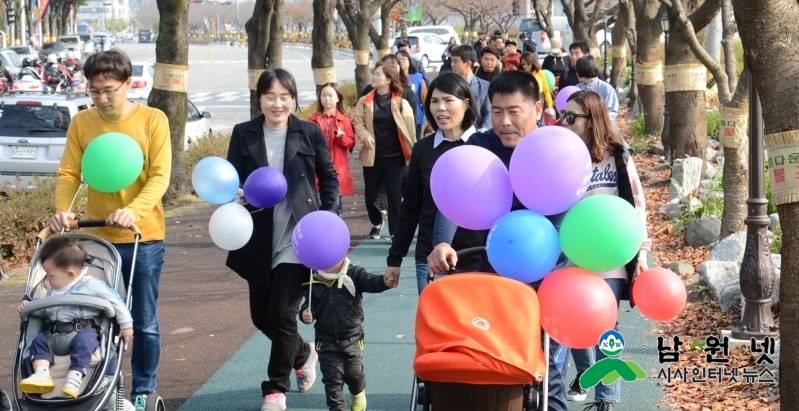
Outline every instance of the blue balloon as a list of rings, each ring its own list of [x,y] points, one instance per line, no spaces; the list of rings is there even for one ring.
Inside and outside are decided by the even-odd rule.
[[[540,214],[527,210],[518,210],[509,213],[500,218],[494,225],[490,231],[487,242],[487,254],[489,261],[497,273],[504,277],[513,279],[526,283],[538,281],[551,272],[557,262],[560,252],[560,245],[557,231],[551,222],[545,217]]]
[[[232,164],[223,158],[217,157],[206,157],[197,163],[194,168],[192,174],[192,182],[194,190],[203,200],[213,204],[225,204],[233,201],[237,195],[240,184],[238,173]]]

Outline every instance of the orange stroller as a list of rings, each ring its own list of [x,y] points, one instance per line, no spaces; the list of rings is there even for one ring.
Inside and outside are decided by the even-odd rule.
[[[543,409],[546,409],[547,370],[547,346],[542,351],[538,298],[533,288],[517,281],[486,273],[461,273],[445,277],[430,283],[421,294],[417,310],[415,330],[417,347],[413,366],[415,375],[411,411],[415,411],[420,404],[424,411],[474,410],[479,411],[516,411],[536,409],[538,404],[538,389],[543,389]],[[459,251],[458,259],[485,252],[485,246]]]

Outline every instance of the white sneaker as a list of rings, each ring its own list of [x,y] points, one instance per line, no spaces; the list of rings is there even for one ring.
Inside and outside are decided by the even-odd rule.
[[[318,359],[318,355],[314,347],[314,343],[310,342],[309,344],[311,348],[311,353],[305,364],[299,369],[295,370],[295,374],[297,387],[300,392],[305,392],[309,390],[315,382],[316,376],[316,364]]]
[[[81,372],[75,371],[70,371],[67,376],[61,391],[73,399],[77,398],[80,392],[80,387],[82,383],[83,376]]]
[[[55,385],[49,373],[49,370],[36,371],[34,374],[20,382],[19,387],[20,391],[27,394],[41,394],[48,393],[54,390]]]
[[[264,397],[264,403],[262,404],[261,411],[286,411],[286,398],[285,394],[281,393],[272,393],[274,394],[269,394]]]

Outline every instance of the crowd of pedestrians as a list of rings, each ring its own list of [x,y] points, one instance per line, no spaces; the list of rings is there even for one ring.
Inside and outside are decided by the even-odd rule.
[[[273,208],[260,210],[240,200],[252,213],[254,234],[244,247],[229,253],[226,265],[248,282],[251,322],[272,341],[266,380],[261,385],[264,411],[284,411],[293,372],[298,390],[307,392],[316,380],[316,361],[320,362],[330,410],[344,410],[343,384],[351,391],[349,407],[356,411],[366,409],[366,381],[362,365],[364,331],[360,295],[364,292],[380,292],[398,286],[401,264],[416,237],[414,255],[417,289],[421,295],[431,275],[448,271],[452,262],[460,269],[493,271],[486,257],[457,262],[456,250],[485,245],[488,232],[457,227],[439,212],[431,194],[431,172],[438,158],[448,151],[463,145],[476,145],[491,151],[508,166],[513,150],[528,133],[544,125],[545,116],[583,138],[601,178],[593,179],[585,195],[614,194],[634,203],[645,222],[645,204],[638,175],[613,121],[619,111],[614,89],[598,77],[598,65],[583,41],[570,44],[567,58],[558,38],[552,40],[553,50],[540,67],[533,42],[523,37],[522,47],[498,33],[488,40],[483,35],[474,46],[450,44],[445,55],[447,69],[430,82],[420,63],[410,56],[407,43],[399,42],[397,53],[385,56],[375,65],[370,84],[362,92],[351,118],[344,112],[342,92],[332,83],[319,88],[317,110],[306,122],[296,117],[298,94],[295,78],[284,69],[266,70],[257,81],[256,93],[262,114],[233,128],[228,155],[242,182],[259,167],[270,166],[284,173],[289,188],[284,199]],[[142,176],[122,197],[92,192],[87,207],[87,217],[106,219],[109,225],[126,228],[135,222],[142,230],[144,243],[139,247],[132,317],[133,341],[133,401],[137,410],[145,407],[147,395],[155,391],[160,338],[155,306],[163,256],[164,218],[160,200],[168,184],[171,158],[167,122],[163,113],[124,99],[131,82],[131,62],[121,51],[114,50],[92,54],[84,68],[95,107],[78,114],[71,124],[56,186],[57,215],[49,222],[54,231],[67,227],[73,218],[68,205],[78,187],[81,154],[99,127],[140,137],[147,158]],[[318,271],[309,285],[309,272],[292,252],[292,232],[300,219],[318,209],[342,214],[342,196],[356,194],[347,156],[349,151],[357,151],[365,185],[364,200],[371,226],[368,238],[379,239],[384,223],[380,192],[385,192],[390,245],[382,277],[351,266],[346,258],[332,268]],[[574,382],[566,384],[567,348],[551,341],[549,354],[549,410],[567,410],[567,400],[585,400],[585,392]],[[601,274],[620,300],[624,286],[643,269],[651,242],[645,233],[639,256],[625,268]],[[598,385],[593,406],[599,411],[612,411],[621,398],[619,385]],[[130,244],[114,231],[100,230],[96,234],[115,244],[123,258],[123,272],[131,265]],[[578,374],[603,355],[596,350],[572,350]],[[571,95],[565,109],[558,112],[553,105],[558,90],[573,84],[584,90]],[[318,342],[304,342],[297,330],[297,320],[315,324]],[[332,308],[314,302],[328,299],[343,302]],[[543,70],[555,73],[555,87],[550,87]],[[561,253],[557,267],[570,267],[570,261]],[[548,216],[557,229],[564,214]],[[525,208],[516,198],[512,209]],[[347,326],[337,330],[330,322]]]

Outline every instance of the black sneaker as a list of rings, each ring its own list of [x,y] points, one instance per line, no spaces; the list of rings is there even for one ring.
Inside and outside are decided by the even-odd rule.
[[[374,239],[379,239],[382,228],[382,222],[381,224],[377,226],[373,226],[369,234],[369,238]]]
[[[585,400],[587,396],[587,390],[583,389],[579,384],[579,380],[582,374],[583,373],[578,373],[577,375],[570,385],[569,390],[567,394],[567,401],[573,401],[580,402]]]
[[[608,401],[597,401],[588,404],[583,410],[584,411],[594,410],[599,411],[613,411],[614,407],[613,403]]]

